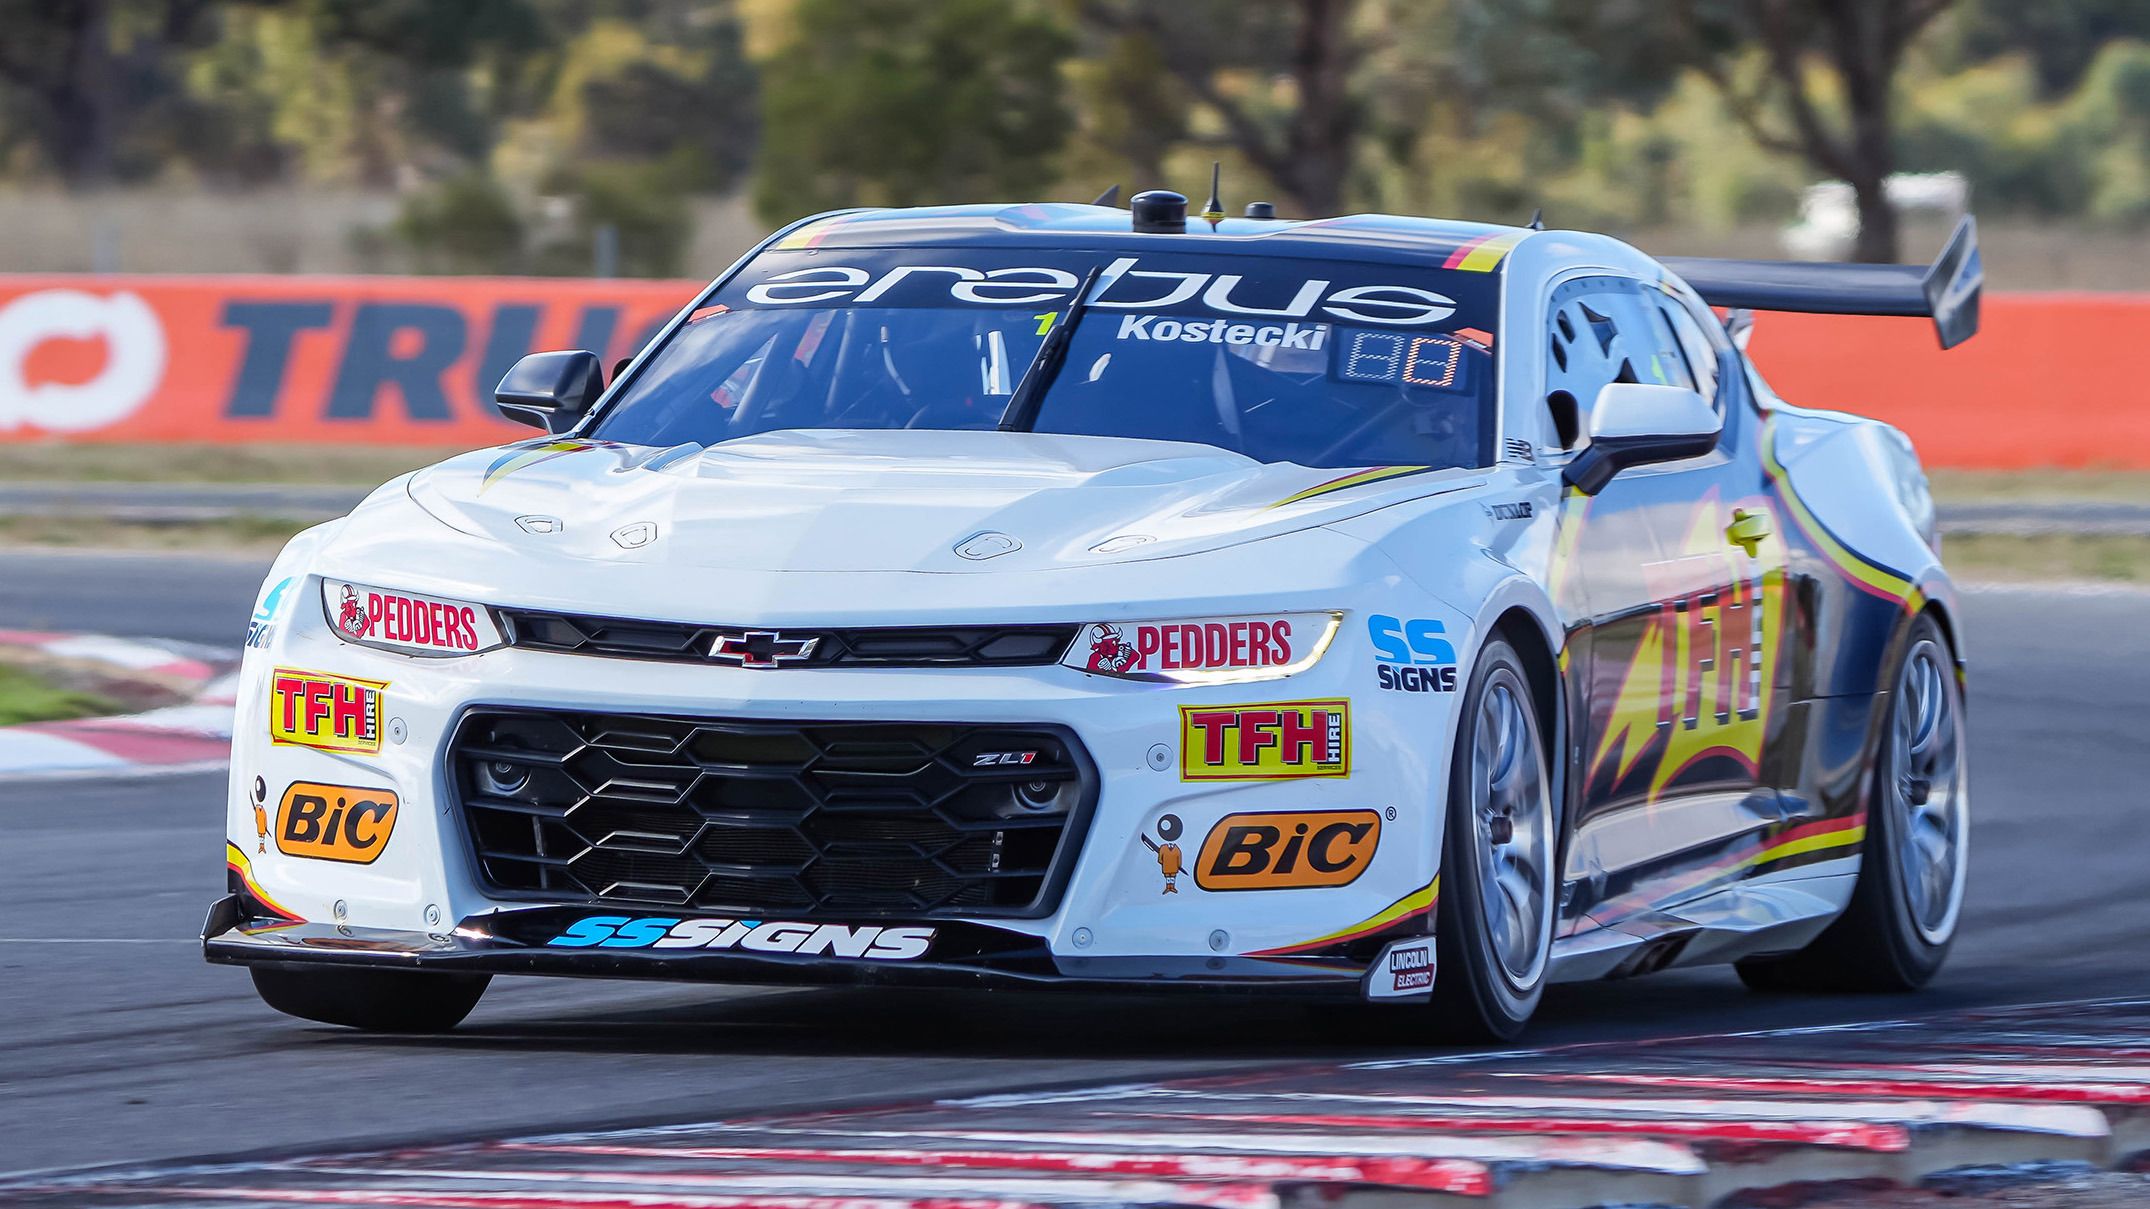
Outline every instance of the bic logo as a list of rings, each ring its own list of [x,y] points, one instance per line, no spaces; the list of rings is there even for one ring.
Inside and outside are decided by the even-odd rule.
[[[298,782],[287,788],[277,812],[276,843],[280,852],[291,856],[368,865],[379,857],[392,833],[399,805],[397,795],[391,790]]]
[[[358,753],[378,753],[381,739],[382,693],[388,683],[359,680],[323,673],[277,668],[272,675],[269,726],[273,743],[310,747],[319,750]]]
[[[1206,891],[1230,891],[1344,886],[1355,880],[1370,863],[1379,842],[1381,815],[1373,810],[1241,813],[1225,817],[1212,828],[1198,857],[1195,870],[1196,884]]]
[[[1344,699],[1330,700],[1223,707],[1180,707],[1182,726],[1181,758],[1183,780],[1258,780],[1349,776],[1349,702]]]

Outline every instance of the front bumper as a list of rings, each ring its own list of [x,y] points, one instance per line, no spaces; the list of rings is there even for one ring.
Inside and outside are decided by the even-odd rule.
[[[1402,581],[1315,593],[1274,606],[1284,611],[1336,607],[1345,617],[1337,641],[1317,665],[1286,677],[1245,683],[1185,685],[1106,680],[1066,667],[756,671],[504,648],[456,659],[430,659],[348,645],[321,618],[314,576],[299,573],[272,642],[248,651],[239,689],[226,827],[235,898],[219,905],[204,942],[213,962],[325,962],[736,982],[1074,982],[1124,984],[1316,986],[1347,993],[1387,941],[1428,930],[1440,837],[1454,693],[1383,691],[1364,632],[1369,611],[1444,618],[1457,648],[1474,649],[1469,622]],[[478,869],[450,773],[451,738],[474,710],[633,712],[786,723],[963,720],[1055,729],[1079,739],[1096,791],[1075,859],[1032,911],[874,914],[770,905],[764,918],[936,929],[935,947],[915,961],[866,961],[762,953],[557,946],[554,939],[591,916],[705,917],[722,911],[583,900],[546,885],[505,893]],[[1347,707],[1345,766],[1309,775],[1188,776],[1193,711],[1276,709],[1296,703]],[[1350,876],[1205,887],[1195,871],[1207,841],[1253,815],[1282,835],[1345,819],[1357,838],[1324,851],[1359,863]],[[345,751],[280,737],[270,715],[278,669],[302,669],[295,675],[372,685],[378,735]],[[364,824],[382,843],[364,852],[294,849],[273,832],[281,803],[303,787],[321,811],[345,798],[373,809]],[[1159,613],[1220,616],[1257,607],[1255,600],[1159,606]]]

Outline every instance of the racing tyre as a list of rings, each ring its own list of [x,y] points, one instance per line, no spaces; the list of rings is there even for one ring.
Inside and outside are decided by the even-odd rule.
[[[1436,921],[1437,962],[1434,1005],[1442,1036],[1449,1041],[1504,1041],[1519,1035],[1541,998],[1551,948],[1555,903],[1555,810],[1545,746],[1524,668],[1513,647],[1497,637],[1481,651],[1461,708],[1451,772]]]
[[[461,1022],[475,1006],[490,981],[490,975],[449,974],[395,970],[285,969],[254,967],[249,969],[258,995],[273,1009],[299,1018],[375,1032],[416,1033],[448,1031]]]
[[[1961,691],[1946,641],[1931,616],[1923,616],[1912,626],[1893,684],[1877,757],[1858,882],[1846,912],[1806,948],[1787,957],[1751,959],[1737,963],[1738,974],[1749,987],[1760,990],[1912,991],[1924,985],[1939,970],[1954,938],[1964,892],[1969,828],[1965,729]]]

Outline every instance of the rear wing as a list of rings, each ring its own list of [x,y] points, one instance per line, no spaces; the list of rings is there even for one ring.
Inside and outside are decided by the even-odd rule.
[[[1959,223],[1943,250],[1931,266],[1663,257],[1659,261],[1685,281],[1709,304],[1730,308],[1816,313],[1932,317],[1942,349],[1952,348],[1977,332],[1983,278],[1974,219],[1967,215]]]

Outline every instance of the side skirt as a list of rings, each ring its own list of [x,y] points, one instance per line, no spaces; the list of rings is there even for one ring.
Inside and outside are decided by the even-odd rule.
[[[1794,951],[1814,939],[1848,904],[1857,879],[1859,857],[1853,856],[1799,867],[1726,886],[1691,901],[1628,917],[1616,925],[1595,927],[1555,940],[1548,979],[1555,983],[1634,976],[1672,967],[1727,963],[1756,954]]]

